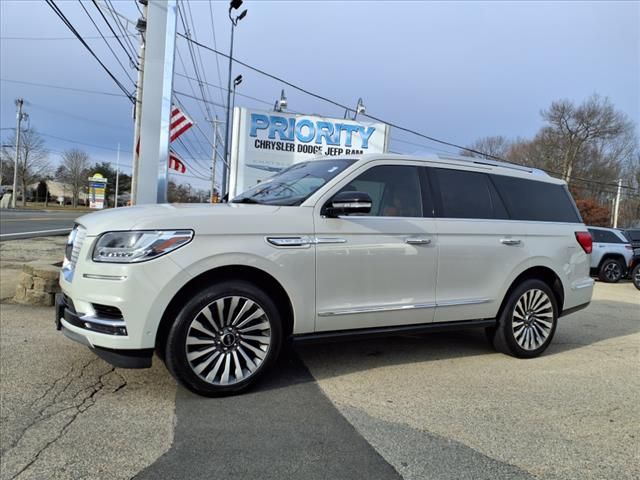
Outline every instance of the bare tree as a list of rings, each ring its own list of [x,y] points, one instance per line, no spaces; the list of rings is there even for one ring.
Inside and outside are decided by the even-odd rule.
[[[542,117],[549,124],[542,131],[562,153],[562,171],[565,181],[570,182],[576,162],[586,155],[591,159],[596,151],[601,158],[614,156],[618,157],[633,154],[629,149],[634,129],[633,124],[624,113],[617,111],[609,99],[593,95],[580,105],[576,106],[569,100],[554,101],[549,108],[541,112]],[[618,162],[628,159],[616,158]]]
[[[70,185],[72,193],[72,203],[75,208],[78,203],[78,198],[83,186],[87,183],[89,164],[89,155],[84,151],[77,149],[72,149],[64,152],[62,156],[62,164],[58,170],[57,174],[60,179]]]
[[[22,193],[22,207],[26,202],[26,197],[27,185],[31,184],[41,179],[49,172],[50,168],[48,157],[48,151],[45,146],[45,142],[35,128],[30,128],[21,131],[20,148],[20,152],[18,166],[18,184],[20,185]],[[2,178],[4,183],[11,183],[13,177],[15,153],[15,147],[14,143],[15,139],[11,138],[5,143],[10,146],[3,148],[2,157]]]
[[[503,136],[489,136],[481,138],[472,143],[468,148],[477,152],[481,152],[483,155],[466,150],[461,150],[461,155],[466,156],[492,159],[491,158],[505,159],[507,156],[511,147],[511,142]]]

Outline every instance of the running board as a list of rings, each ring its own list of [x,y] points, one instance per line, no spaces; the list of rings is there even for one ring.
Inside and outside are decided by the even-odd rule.
[[[334,331],[294,335],[290,338],[297,344],[316,343],[337,340],[346,340],[366,337],[367,338],[406,334],[417,334],[457,330],[468,328],[481,327],[492,327],[496,325],[496,319],[480,319],[474,320],[411,325],[369,328]]]

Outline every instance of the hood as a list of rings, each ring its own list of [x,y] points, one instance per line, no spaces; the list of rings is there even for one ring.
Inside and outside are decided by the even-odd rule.
[[[76,222],[86,228],[89,236],[98,235],[106,231],[121,230],[189,229],[207,232],[210,230],[219,231],[221,225],[240,222],[244,223],[251,222],[252,217],[262,217],[277,212],[281,207],[277,206],[246,204],[161,204],[143,205],[104,210],[79,217]],[[233,223],[222,219],[234,219]]]

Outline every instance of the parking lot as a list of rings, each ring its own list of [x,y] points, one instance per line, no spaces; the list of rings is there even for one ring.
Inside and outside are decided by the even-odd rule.
[[[640,476],[640,292],[627,282],[613,285],[597,283],[592,305],[586,310],[561,319],[554,342],[543,357],[523,361],[493,352],[480,330],[333,343],[295,348],[281,359],[278,370],[247,395],[218,399],[202,399],[178,387],[157,358],[151,370],[115,370],[81,346],[73,343],[54,330],[52,309],[12,305],[4,292],[0,307],[1,479],[84,478],[262,478],[549,479],[632,479]],[[2,242],[3,292],[10,291],[14,269],[29,256],[18,242]]]

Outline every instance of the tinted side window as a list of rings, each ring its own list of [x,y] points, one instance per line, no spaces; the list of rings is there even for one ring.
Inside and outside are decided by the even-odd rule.
[[[440,216],[446,218],[508,219],[507,211],[487,175],[483,173],[435,168],[435,172],[440,191],[441,205]]]
[[[620,243],[618,244],[625,243],[622,239],[617,236],[614,232],[603,230],[600,231],[603,239],[601,242],[608,243]]]
[[[417,167],[397,165],[397,166],[384,165],[371,168],[346,185],[341,191],[358,191],[368,193],[372,200],[372,209],[368,215],[377,216],[422,217],[422,203],[420,181]]]
[[[511,218],[517,220],[546,221],[576,223],[581,223],[581,219],[578,214],[569,194],[564,186],[549,183],[498,175],[490,175],[505,203]]]

